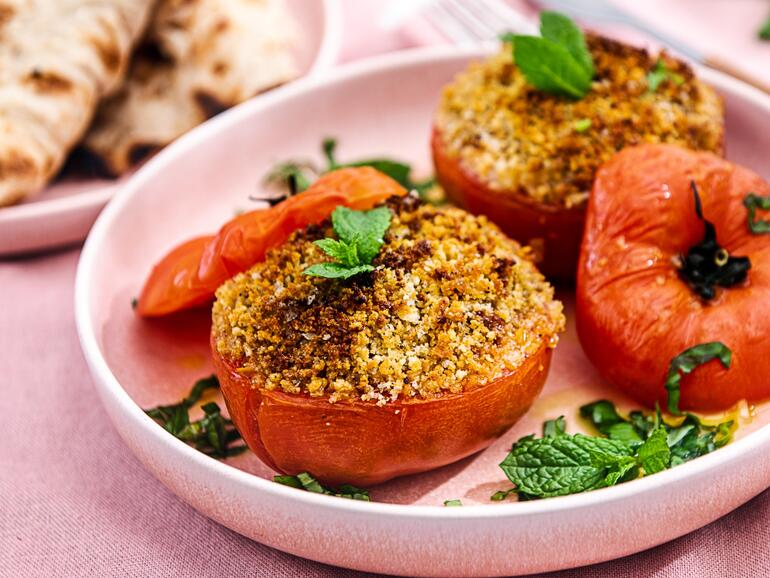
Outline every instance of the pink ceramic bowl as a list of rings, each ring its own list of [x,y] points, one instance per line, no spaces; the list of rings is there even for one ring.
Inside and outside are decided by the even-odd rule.
[[[607,396],[628,408],[631,404],[604,384],[582,354],[572,324],[555,353],[550,378],[540,399],[522,421],[486,451],[439,470],[397,480],[372,489],[373,504],[301,492],[269,481],[273,473],[250,454],[222,463],[201,454],[166,433],[140,409],[181,399],[194,380],[211,372],[207,346],[208,319],[205,312],[151,323],[135,319],[130,306],[152,264],[170,247],[194,235],[215,230],[237,210],[246,208],[263,175],[277,159],[316,156],[322,136],[338,136],[341,160],[381,153],[412,161],[421,172],[430,171],[428,140],[433,112],[442,86],[481,52],[441,48],[397,54],[351,65],[325,77],[305,79],[229,111],[168,147],[136,174],[99,218],[84,248],[77,276],[76,311],[80,339],[100,397],[128,446],[163,483],[202,513],[240,533],[281,550],[327,563],[369,571],[399,574],[461,576],[506,575],[559,569],[598,562],[637,552],[685,534],[725,514],[770,485],[770,416],[767,405],[741,417],[738,439],[724,449],[668,471],[622,485],[581,495],[531,502],[489,502],[492,492],[510,487],[498,465],[513,439],[539,431],[544,419],[566,414],[570,432],[578,429],[577,406]],[[727,148],[731,158],[770,177],[770,133],[759,129],[770,120],[770,98],[724,76],[703,69],[702,76],[721,90],[727,106]],[[443,508],[444,499],[462,498],[464,508]],[[563,294],[570,317],[572,296]]]

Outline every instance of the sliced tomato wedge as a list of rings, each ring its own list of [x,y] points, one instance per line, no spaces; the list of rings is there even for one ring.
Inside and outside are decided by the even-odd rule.
[[[393,179],[370,167],[343,168],[323,175],[311,187],[271,208],[242,214],[225,224],[216,235],[195,238],[176,247],[155,265],[144,285],[137,304],[137,314],[147,317],[162,316],[209,302],[217,288],[225,281],[262,260],[268,250],[283,243],[294,231],[322,221],[328,217],[336,207],[342,205],[359,210],[368,209],[392,196],[403,196],[408,192]]]
[[[681,408],[701,411],[724,410],[743,399],[754,401],[770,398],[770,340],[767,333],[770,314],[770,235],[751,233],[744,200],[749,193],[770,197],[770,185],[754,172],[708,153],[690,151],[670,145],[645,145],[622,150],[598,171],[589,203],[577,277],[577,330],[585,352],[603,376],[627,394],[650,407],[657,401],[665,408],[667,397],[664,384],[671,360],[686,349],[706,342],[721,341],[733,352],[729,370],[714,359],[681,378]],[[685,265],[693,247],[702,248],[704,271],[719,283],[701,283],[703,277],[689,276]],[[750,269],[734,279],[715,271],[745,257],[750,260]],[[718,246],[704,247],[708,221],[713,225]],[[698,216],[693,188],[698,191],[703,217]]]

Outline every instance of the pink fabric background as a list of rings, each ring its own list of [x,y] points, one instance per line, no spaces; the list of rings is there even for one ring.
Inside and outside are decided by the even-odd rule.
[[[175,497],[140,465],[117,435],[97,399],[77,342],[72,311],[74,274],[79,252],[77,248],[40,256],[0,261],[0,464],[0,575],[77,576],[221,576],[360,576],[364,575],[303,560],[252,542],[203,517]],[[709,526],[673,542],[622,560],[557,574],[561,576],[770,576],[770,489],[741,508]],[[372,30],[380,1],[344,0],[346,10],[344,60],[412,45],[417,41],[405,34],[375,35]],[[681,29],[694,38],[700,29],[715,47],[720,44],[719,29],[728,27],[723,20],[727,5],[743,5],[739,15],[760,14],[770,6],[761,0],[680,0],[648,3],[671,15],[692,17]],[[754,71],[770,71],[770,45],[753,52]],[[754,20],[740,24],[743,30],[752,30],[759,24]],[[633,528],[618,528],[618,532],[633,532]],[[736,36],[733,25],[727,35]]]

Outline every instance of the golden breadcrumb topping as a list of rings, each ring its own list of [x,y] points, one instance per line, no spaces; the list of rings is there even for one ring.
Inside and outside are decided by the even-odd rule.
[[[532,264],[530,251],[504,236],[494,224],[455,208],[441,208],[422,204],[413,196],[387,201],[394,215],[383,246],[373,263],[375,270],[344,281],[306,276],[301,273],[310,265],[329,259],[312,241],[335,235],[329,222],[294,233],[286,243],[268,253],[266,260],[220,286],[212,312],[217,350],[251,377],[256,387],[328,397],[330,402],[346,399],[372,400],[381,404],[401,398],[432,398],[448,392],[456,393],[475,388],[519,367],[523,360],[543,346],[554,347],[565,323],[560,302],[554,300],[552,288]]]
[[[647,74],[655,68],[658,58],[642,50],[591,34],[586,34],[587,44],[595,62],[596,74],[590,91],[585,98],[577,101],[544,93],[531,86],[514,64],[511,44],[505,44],[499,53],[486,61],[473,64],[444,89],[435,122],[450,157],[459,157],[462,164],[495,190],[525,194],[541,202],[577,206],[586,201],[597,168],[618,150],[634,144],[663,142],[719,153],[723,150],[723,108],[721,100],[711,87],[699,81],[685,63],[662,54],[667,69],[679,77],[679,81],[665,80],[653,93],[648,89]]]

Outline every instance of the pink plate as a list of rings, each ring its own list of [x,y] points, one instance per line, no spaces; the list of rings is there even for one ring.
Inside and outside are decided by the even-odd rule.
[[[0,256],[36,251],[82,241],[101,210],[127,178],[121,178],[116,181],[97,179],[71,179],[55,182],[39,194],[17,205],[0,208]],[[289,8],[299,24],[299,43],[296,48],[296,54],[301,74],[312,74],[329,69],[337,61],[341,40],[341,14],[339,0],[288,0]]]
[[[531,502],[489,502],[492,492],[510,487],[498,465],[513,439],[539,430],[544,419],[566,414],[570,432],[580,427],[575,413],[580,404],[608,396],[627,408],[631,405],[605,385],[586,360],[571,326],[556,351],[552,371],[544,393],[521,422],[484,452],[433,472],[397,480],[372,489],[373,504],[298,491],[269,481],[273,473],[250,454],[222,463],[209,458],[167,434],[139,409],[180,400],[195,379],[211,373],[207,344],[208,319],[205,312],[183,315],[172,321],[142,321],[135,318],[130,306],[152,264],[170,247],[197,234],[213,231],[238,210],[250,207],[249,197],[276,159],[316,156],[322,136],[338,136],[341,160],[383,154],[411,161],[423,172],[429,172],[428,140],[432,114],[442,86],[482,52],[432,47],[349,65],[325,78],[309,78],[233,109],[190,133],[155,157],[128,182],[96,222],[83,252],[77,276],[76,315],[81,343],[101,398],[125,442],[163,483],[207,516],[251,538],[293,554],[336,565],[377,572],[420,575],[506,575],[558,569],[599,562],[637,552],[690,532],[729,512],[770,485],[770,410],[767,406],[737,411],[738,439],[724,449],[668,471],[619,486],[581,495]],[[727,105],[728,149],[732,158],[770,177],[765,151],[770,150],[770,133],[755,128],[769,124],[770,98],[727,77],[703,69],[702,76],[721,90]],[[464,508],[443,508],[444,499],[462,498]],[[571,318],[571,295],[563,296]]]

